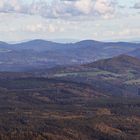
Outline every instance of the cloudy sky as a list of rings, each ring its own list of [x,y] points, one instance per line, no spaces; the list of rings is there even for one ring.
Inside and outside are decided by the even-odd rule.
[[[140,40],[140,0],[0,0],[0,40],[9,42],[10,41],[17,41],[34,39],[38,38],[39,39],[44,39],[48,40],[53,39],[80,39],[80,40],[84,39],[107,40]]]

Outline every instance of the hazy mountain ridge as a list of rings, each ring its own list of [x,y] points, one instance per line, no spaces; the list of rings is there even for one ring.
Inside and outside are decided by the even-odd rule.
[[[16,44],[11,44],[3,43],[5,42],[0,43],[0,63],[1,67],[0,70],[8,70],[8,68],[14,71],[18,71],[31,69],[36,67],[43,68],[47,68],[54,67],[60,65],[70,65],[87,63],[95,61],[100,59],[107,58],[115,56],[133,51],[139,48],[140,48],[140,44],[139,43],[111,42],[102,42],[91,40],[85,40],[75,43],[57,43],[50,41],[41,40],[37,39],[39,40],[34,40],[26,42],[24,42]]]

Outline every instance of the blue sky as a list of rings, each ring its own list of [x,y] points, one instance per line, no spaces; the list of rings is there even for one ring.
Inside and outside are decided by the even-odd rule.
[[[107,40],[140,40],[140,0],[0,0],[0,40],[9,42],[10,41],[18,41],[36,39],[36,38],[49,40],[52,39],[77,39],[81,40],[84,39]]]

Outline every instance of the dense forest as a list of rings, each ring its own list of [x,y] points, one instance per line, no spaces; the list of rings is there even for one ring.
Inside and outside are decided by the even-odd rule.
[[[37,78],[29,76],[22,75],[17,78],[9,78],[6,76],[1,77],[0,84],[1,89],[0,90],[0,139],[3,140],[113,140],[140,140],[140,98],[138,97],[114,97],[110,95],[106,95],[100,92],[93,86],[86,84],[76,82],[66,81],[61,79],[47,78]]]

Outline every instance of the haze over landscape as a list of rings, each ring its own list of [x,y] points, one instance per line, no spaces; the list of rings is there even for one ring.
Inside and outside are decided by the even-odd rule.
[[[140,140],[140,0],[46,0],[0,0],[0,140]]]

